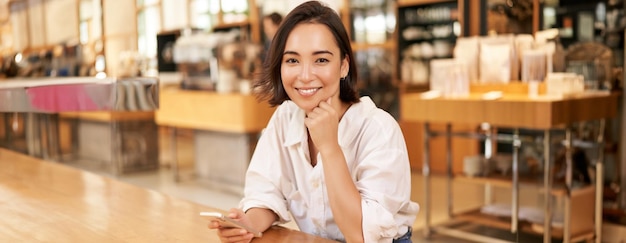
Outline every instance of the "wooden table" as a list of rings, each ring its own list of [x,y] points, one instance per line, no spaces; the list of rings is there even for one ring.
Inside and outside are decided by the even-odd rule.
[[[426,219],[424,233],[429,236],[431,230],[430,221],[430,183],[429,179],[430,171],[429,136],[439,135],[432,132],[428,123],[435,122],[448,124],[444,134],[447,144],[446,153],[447,167],[451,168],[451,123],[472,124],[488,123],[492,126],[514,128],[511,142],[513,147],[512,178],[510,182],[512,190],[512,211],[510,227],[512,233],[518,232],[519,193],[518,188],[519,181],[517,169],[518,163],[518,150],[521,144],[519,137],[519,128],[538,130],[544,131],[544,157],[544,161],[551,161],[551,130],[565,130],[566,166],[565,207],[563,232],[559,234],[565,242],[575,241],[579,238],[595,238],[596,242],[601,242],[602,218],[603,163],[602,159],[604,126],[604,119],[617,116],[619,94],[602,92],[591,92],[569,97],[538,96],[532,99],[525,94],[505,92],[499,99],[485,99],[482,93],[474,92],[467,97],[445,98],[440,97],[428,98],[420,93],[403,95],[401,102],[401,116],[403,120],[424,122],[424,159],[422,173],[424,174],[425,202],[423,206]],[[593,120],[601,120],[598,141],[599,160],[595,163],[596,174],[594,220],[573,220],[571,213],[573,206],[571,199],[574,194],[572,184],[572,149],[571,124]],[[492,241],[484,236],[457,231],[443,226],[433,230],[443,234],[483,241]],[[553,192],[551,163],[544,163],[543,190]],[[452,218],[451,182],[452,173],[448,168],[448,211]],[[549,196],[544,205],[544,215],[552,215],[551,201]],[[544,229],[544,242],[550,242],[553,235],[549,226]],[[551,225],[551,216],[546,216],[543,225]]]
[[[0,148],[0,242],[220,242],[215,232],[207,228],[207,221],[197,215],[202,211],[217,210],[212,208],[168,196],[159,192],[148,190],[58,163],[45,161],[8,150]],[[264,233],[263,238],[259,238],[252,242],[334,242],[283,227],[275,226]]]

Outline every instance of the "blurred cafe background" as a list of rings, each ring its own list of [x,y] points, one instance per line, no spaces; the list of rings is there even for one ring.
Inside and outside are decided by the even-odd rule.
[[[626,225],[626,185],[626,139],[623,90],[626,18],[624,0],[327,0],[327,4],[338,12],[350,35],[359,73],[358,90],[396,118],[405,134],[413,176],[414,200],[423,205],[414,230],[423,231],[426,219],[437,224],[456,217],[444,207],[425,207],[425,172],[447,192],[431,191],[433,201],[454,197],[455,209],[480,208],[482,221],[499,217],[487,228],[511,228],[512,217],[527,226],[527,230],[496,233],[494,237],[523,234],[540,237],[545,231],[543,204],[552,196],[553,220],[575,217],[588,224],[574,224],[568,234],[578,240],[619,237],[605,225]],[[263,16],[276,12],[284,16],[302,0],[0,0],[0,149],[11,150],[51,162],[60,163],[224,209],[234,207],[241,196],[247,164],[258,138],[274,109],[256,100],[251,85],[263,61],[264,47]],[[425,121],[412,118],[410,96],[426,100],[451,100],[479,97],[496,101],[511,94],[524,100],[557,102],[601,96],[613,97],[606,106],[617,111],[607,118],[559,126],[551,137],[540,130],[493,125],[487,122],[446,121],[455,126],[452,134],[474,134],[466,137],[436,136],[449,133],[446,122],[431,122],[429,131],[424,130]],[[566,193],[544,197],[542,179],[545,174],[555,185],[566,183],[568,189],[590,186],[590,193]],[[550,119],[550,114],[532,108],[499,113],[503,118],[517,113],[535,120]],[[517,174],[522,180],[519,195],[533,195],[519,201],[520,215],[511,212],[511,190],[517,191]],[[567,110],[568,118],[581,116],[580,103],[555,107]],[[570,238],[552,223],[554,238],[568,243]],[[572,133],[571,141],[557,130],[565,127]],[[446,106],[431,108],[446,114]],[[491,180],[496,177],[508,182],[499,184]],[[510,146],[519,135],[521,145]],[[570,205],[569,200],[591,204]],[[594,222],[602,222],[603,228],[594,227]],[[423,215],[425,211],[433,212],[432,218]],[[456,187],[445,187],[446,179]]]

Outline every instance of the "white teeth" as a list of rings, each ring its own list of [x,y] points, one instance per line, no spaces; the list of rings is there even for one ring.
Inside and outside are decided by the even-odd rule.
[[[311,94],[318,90],[317,88],[312,88],[310,89],[299,89],[300,92],[304,94]]]

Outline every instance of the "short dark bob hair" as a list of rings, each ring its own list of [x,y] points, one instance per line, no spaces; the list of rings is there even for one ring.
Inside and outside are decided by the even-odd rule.
[[[290,99],[284,89],[281,78],[281,68],[283,55],[287,39],[289,35],[296,26],[301,23],[314,23],[326,25],[332,33],[340,50],[340,56],[342,61],[347,55],[349,58],[349,71],[346,77],[340,81],[340,100],[349,103],[355,103],[359,102],[359,97],[356,85],[357,75],[355,60],[352,50],[351,43],[346,30],[338,14],[332,9],[317,1],[308,1],[298,6],[294,9],[284,18],[275,35],[263,64],[263,69],[254,84],[254,89],[258,99],[263,100],[267,100],[271,106],[276,106]]]

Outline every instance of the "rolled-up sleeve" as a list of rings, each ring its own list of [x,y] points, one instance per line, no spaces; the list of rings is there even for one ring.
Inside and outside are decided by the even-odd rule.
[[[396,237],[401,236],[414,222],[419,206],[410,200],[411,188],[411,181],[410,166],[403,136],[397,123],[383,120],[380,129],[369,129],[372,133],[367,136],[369,141],[364,144],[359,162],[356,166],[356,185],[362,197],[362,222],[363,234],[365,242],[390,242]]]
[[[291,220],[288,210],[285,197],[280,187],[284,184],[285,177],[281,175],[283,169],[281,165],[281,155],[280,151],[282,147],[278,138],[279,134],[273,121],[275,117],[271,118],[267,128],[263,132],[258,142],[245,177],[244,197],[240,202],[239,206],[244,212],[252,208],[266,208],[271,210],[277,214],[279,218],[279,223],[283,223]]]

